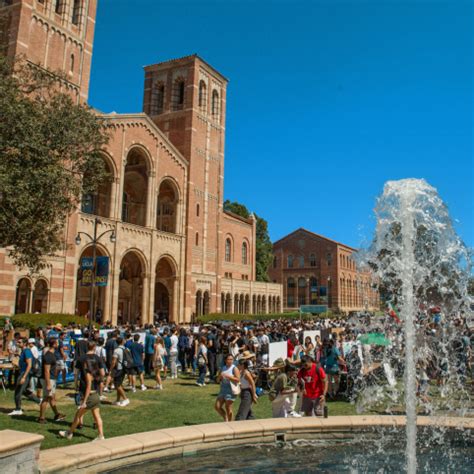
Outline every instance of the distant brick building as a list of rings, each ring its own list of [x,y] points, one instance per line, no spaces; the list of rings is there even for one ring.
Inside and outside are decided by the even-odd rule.
[[[294,310],[303,305],[327,305],[331,310],[345,312],[367,310],[373,311],[379,309],[379,295],[374,286],[369,272],[358,269],[355,261],[352,256],[356,249],[301,228],[284,237],[273,244],[274,259],[269,274],[272,281],[283,284],[283,309],[287,311]]]
[[[78,232],[92,233],[96,217],[100,217],[99,232],[115,229],[116,242],[104,238],[98,248],[98,255],[110,257],[110,272],[108,286],[95,288],[94,314],[100,308],[103,320],[152,322],[153,314],[164,314],[176,322],[190,321],[192,316],[212,312],[234,312],[241,313],[277,311],[281,306],[282,289],[280,284],[255,282],[255,218],[245,219],[223,210],[224,183],[224,152],[227,79],[197,55],[193,55],[145,67],[143,114],[105,114],[111,134],[110,142],[103,151],[104,163],[111,177],[94,195],[83,196],[81,206],[66,223],[64,234],[65,250],[48,259],[46,268],[37,276],[14,266],[5,249],[0,249],[0,314],[36,311],[86,314],[89,310],[89,287],[83,286],[79,265],[83,257],[91,255],[91,245],[83,234],[79,245],[75,243]],[[22,53],[31,64],[63,73],[67,76],[59,84],[79,101],[87,102],[97,2],[93,0],[0,0],[0,47],[9,57]]]

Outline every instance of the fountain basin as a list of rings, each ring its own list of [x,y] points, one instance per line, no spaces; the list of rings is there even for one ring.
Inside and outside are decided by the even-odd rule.
[[[405,417],[399,416],[336,416],[327,418],[269,419],[223,423],[216,423],[166,429],[112,438],[107,440],[64,447],[41,451],[39,462],[39,471],[43,473],[64,472],[106,472],[124,466],[171,457],[175,458],[227,447],[247,446],[251,444],[274,443],[276,439],[290,441],[302,439],[317,439],[330,441],[352,439],[362,433],[376,437],[380,428],[391,430],[405,427]],[[429,417],[418,417],[418,426],[441,426],[465,435],[470,434],[474,427],[474,419],[454,417],[433,418]]]

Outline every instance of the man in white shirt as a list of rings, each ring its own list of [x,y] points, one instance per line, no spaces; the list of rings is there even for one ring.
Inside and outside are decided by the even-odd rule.
[[[178,342],[179,340],[177,334],[177,330],[175,327],[172,331],[172,335],[170,338],[170,344],[171,342],[169,353],[170,359],[171,379],[177,379],[177,368],[178,346]]]

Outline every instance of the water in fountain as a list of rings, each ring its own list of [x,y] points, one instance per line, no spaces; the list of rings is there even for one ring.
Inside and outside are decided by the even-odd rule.
[[[447,209],[434,188],[425,181],[416,178],[387,182],[376,206],[377,225],[373,241],[368,250],[360,252],[359,263],[371,268],[382,296],[400,313],[398,318],[396,311],[384,319],[373,319],[366,328],[366,332],[383,332],[390,342],[388,346],[361,346],[359,352],[366,374],[356,377],[354,391],[360,410],[375,409],[395,413],[404,409],[407,417],[406,432],[406,466],[409,473],[416,473],[416,423],[417,409],[421,408],[430,413],[463,414],[472,405],[466,381],[466,339],[462,317],[469,310],[467,288],[471,264],[470,253],[455,232]],[[425,384],[426,373],[439,381],[439,392],[432,397],[416,395]],[[385,376],[377,380],[376,370],[368,377],[366,372],[379,365],[384,368]],[[404,384],[397,384],[396,377],[403,374]]]

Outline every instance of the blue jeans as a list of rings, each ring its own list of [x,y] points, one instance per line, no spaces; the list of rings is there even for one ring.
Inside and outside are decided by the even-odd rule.
[[[197,383],[204,384],[205,382],[205,378],[207,369],[206,365],[199,365],[199,376],[197,380]]]

